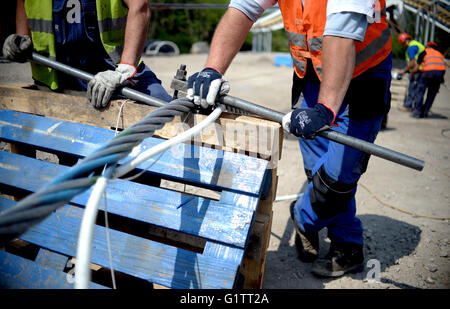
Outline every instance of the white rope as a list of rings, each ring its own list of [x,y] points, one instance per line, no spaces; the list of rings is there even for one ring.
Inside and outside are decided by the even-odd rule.
[[[283,201],[288,200],[294,200],[299,198],[304,195],[304,193],[300,193],[298,194],[288,195],[277,197],[276,198],[274,201],[275,202]]]
[[[111,276],[113,289],[116,289],[116,284],[112,258],[111,247],[110,237],[109,230],[108,214],[107,207],[107,201],[106,188],[103,195],[104,197],[104,208],[105,228],[107,244],[108,256],[110,267]]]
[[[77,254],[77,262],[75,268],[75,289],[88,289],[91,279],[91,274],[89,265],[91,257],[91,250],[94,228],[101,196],[104,194],[108,181],[107,177],[101,176],[97,181],[93,188],[92,192],[86,206],[81,225],[78,239]],[[113,178],[119,177],[129,172],[139,165],[156,155],[165,151],[175,145],[190,139],[194,136],[198,134],[206,127],[216,120],[222,114],[223,108],[219,105],[208,117],[198,124],[173,138],[155,146],[139,155],[116,169]],[[119,114],[119,118],[123,105],[127,102],[125,101],[122,105]]]
[[[89,288],[91,274],[89,265],[91,257],[91,247],[96,219],[98,211],[98,206],[103,193],[108,183],[108,179],[102,176],[97,181],[93,189],[85,209],[81,224],[76,255],[77,257],[77,261],[75,267],[75,289],[85,289]]]
[[[181,134],[176,136],[157,145],[148,150],[143,152],[133,159],[132,159],[117,167],[113,176],[117,178],[129,172],[150,158],[173,146],[186,141],[190,139],[194,136],[201,132],[202,130],[213,122],[219,117],[223,110],[222,107],[219,106],[205,119],[201,122],[195,126],[187,130]]]

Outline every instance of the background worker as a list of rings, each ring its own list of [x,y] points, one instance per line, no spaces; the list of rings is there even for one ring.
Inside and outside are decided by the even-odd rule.
[[[422,44],[415,40],[413,40],[411,36],[406,33],[401,33],[398,37],[398,41],[405,49],[405,57],[407,64],[405,68],[400,72],[400,80],[402,75],[409,73],[415,68],[419,54],[425,50],[425,48]],[[409,82],[408,91],[403,107],[403,111],[412,111],[414,108],[413,104],[416,94],[417,84],[417,80],[420,74],[410,74],[409,78]]]
[[[60,91],[66,89],[81,91],[87,91],[88,98],[95,108],[103,108],[108,105],[111,97],[116,89],[123,86],[132,86],[136,89],[147,94],[165,101],[170,101],[171,97],[162,86],[160,81],[156,76],[140,59],[144,46],[150,18],[150,8],[147,0],[49,0],[36,1],[28,0],[17,0],[16,19],[16,33],[9,36],[4,42],[3,53],[5,57],[13,61],[25,62],[29,59],[33,50],[38,53],[73,67],[95,74],[95,78],[88,83],[38,64],[31,63],[32,76],[37,84],[48,86],[51,90]]]
[[[383,119],[389,110],[388,95],[392,65],[391,46],[392,40],[384,13],[385,1],[376,1],[375,12],[380,20],[369,24],[374,14],[374,1],[320,0],[289,1],[284,0],[232,0],[228,9],[216,29],[205,68],[188,78],[188,97],[201,107],[212,106],[218,93],[224,94],[229,90],[224,74],[244,41],[249,30],[265,9],[279,2],[294,65],[292,96],[292,107],[296,104],[302,93],[304,98],[300,107],[283,117],[283,128],[299,137],[304,166],[309,183],[303,198],[291,204],[291,215],[296,231],[296,244],[299,256],[304,261],[315,261],[311,270],[318,275],[334,277],[348,272],[362,270],[364,260],[363,249],[363,232],[361,222],[356,216],[355,194],[358,180],[365,171],[369,160],[369,155],[349,147],[315,136],[322,128],[332,126],[334,130],[371,142],[375,140]],[[329,237],[331,241],[330,250],[324,259],[318,259],[319,240],[318,233],[324,227],[328,228]]]
[[[417,92],[414,101],[414,105],[415,107],[412,116],[415,118],[427,118],[431,107],[438,92],[439,92],[440,84],[444,82],[444,78],[446,69],[446,64],[444,55],[438,51],[438,47],[436,43],[432,42],[428,42],[424,51],[418,56],[418,60],[413,72],[421,72],[417,80]],[[427,90],[427,96],[425,102],[423,102],[425,94]]]

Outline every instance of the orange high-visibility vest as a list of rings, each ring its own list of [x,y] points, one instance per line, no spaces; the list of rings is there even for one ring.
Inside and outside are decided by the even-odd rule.
[[[445,71],[446,67],[445,58],[442,53],[432,48],[427,47],[425,50],[425,55],[423,61],[421,65],[421,71],[433,71],[431,70]]]
[[[322,63],[321,59],[323,35],[326,23],[326,16],[327,0],[309,0],[305,1],[304,8],[301,0],[279,0],[278,3],[281,11],[293,61],[295,72],[299,78],[304,78],[306,71],[307,58],[311,59],[316,73],[321,81],[322,69]],[[375,2],[375,17],[380,16],[379,20],[369,24],[363,42],[355,42],[356,56],[353,78],[378,64],[386,58],[392,52],[392,39],[386,18],[385,0],[379,0]],[[336,60],[339,61],[339,55],[336,55]]]

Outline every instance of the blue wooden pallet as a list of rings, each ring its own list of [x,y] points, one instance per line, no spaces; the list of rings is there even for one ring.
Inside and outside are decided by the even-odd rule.
[[[221,192],[219,201],[128,181],[112,181],[107,190],[108,213],[124,219],[174,232],[193,236],[203,241],[204,247],[197,252],[116,230],[110,229],[114,269],[137,278],[173,288],[233,288],[244,256],[259,200],[263,198],[269,189],[271,180],[267,161],[234,153],[192,145],[181,144],[176,151],[168,150],[159,159],[145,163],[136,170],[144,169],[152,164],[145,172],[147,176],[172,180]],[[115,135],[113,131],[101,128],[0,109],[0,141],[28,145],[39,150],[82,158]],[[75,256],[78,233],[84,207],[90,195],[90,190],[75,197],[71,202],[58,210],[40,224],[33,227],[20,237],[24,241],[34,244],[47,251],[67,258]],[[0,184],[5,190],[16,189],[34,192],[58,175],[64,173],[69,167],[6,152],[0,152]],[[96,226],[92,257],[92,263],[108,268],[109,264],[104,227]],[[150,148],[164,140],[149,137],[140,147],[141,151]],[[16,202],[0,197],[0,211],[14,206]],[[25,262],[17,260],[19,264],[34,263],[32,267],[42,267],[38,262],[29,260]],[[3,266],[0,270],[0,276],[4,276],[8,267]]]

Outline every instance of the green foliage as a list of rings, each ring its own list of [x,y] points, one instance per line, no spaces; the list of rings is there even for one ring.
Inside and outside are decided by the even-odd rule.
[[[216,27],[225,11],[224,9],[152,9],[151,21],[147,37],[151,40],[167,40],[175,42],[180,49],[180,53],[189,53],[192,44],[199,41],[205,41],[210,43]],[[151,3],[203,3],[228,4],[229,0],[173,0],[169,1],[165,0],[156,0]]]
[[[215,29],[226,9],[152,9],[151,21],[148,33],[148,40],[167,40],[172,41],[177,44],[181,53],[189,53],[193,43],[201,41],[211,42]],[[284,29],[272,32],[272,50],[278,52],[288,52],[289,49]],[[155,0],[151,3],[183,3],[228,4],[229,0]],[[252,50],[252,34],[249,32],[241,49],[243,51]]]
[[[400,59],[404,60],[405,58],[405,50],[398,42],[398,38],[399,34],[394,31],[392,31],[392,54],[394,59]]]
[[[284,29],[279,29],[281,30],[273,31],[272,34],[272,51],[277,52],[289,52],[289,47],[287,38]]]

